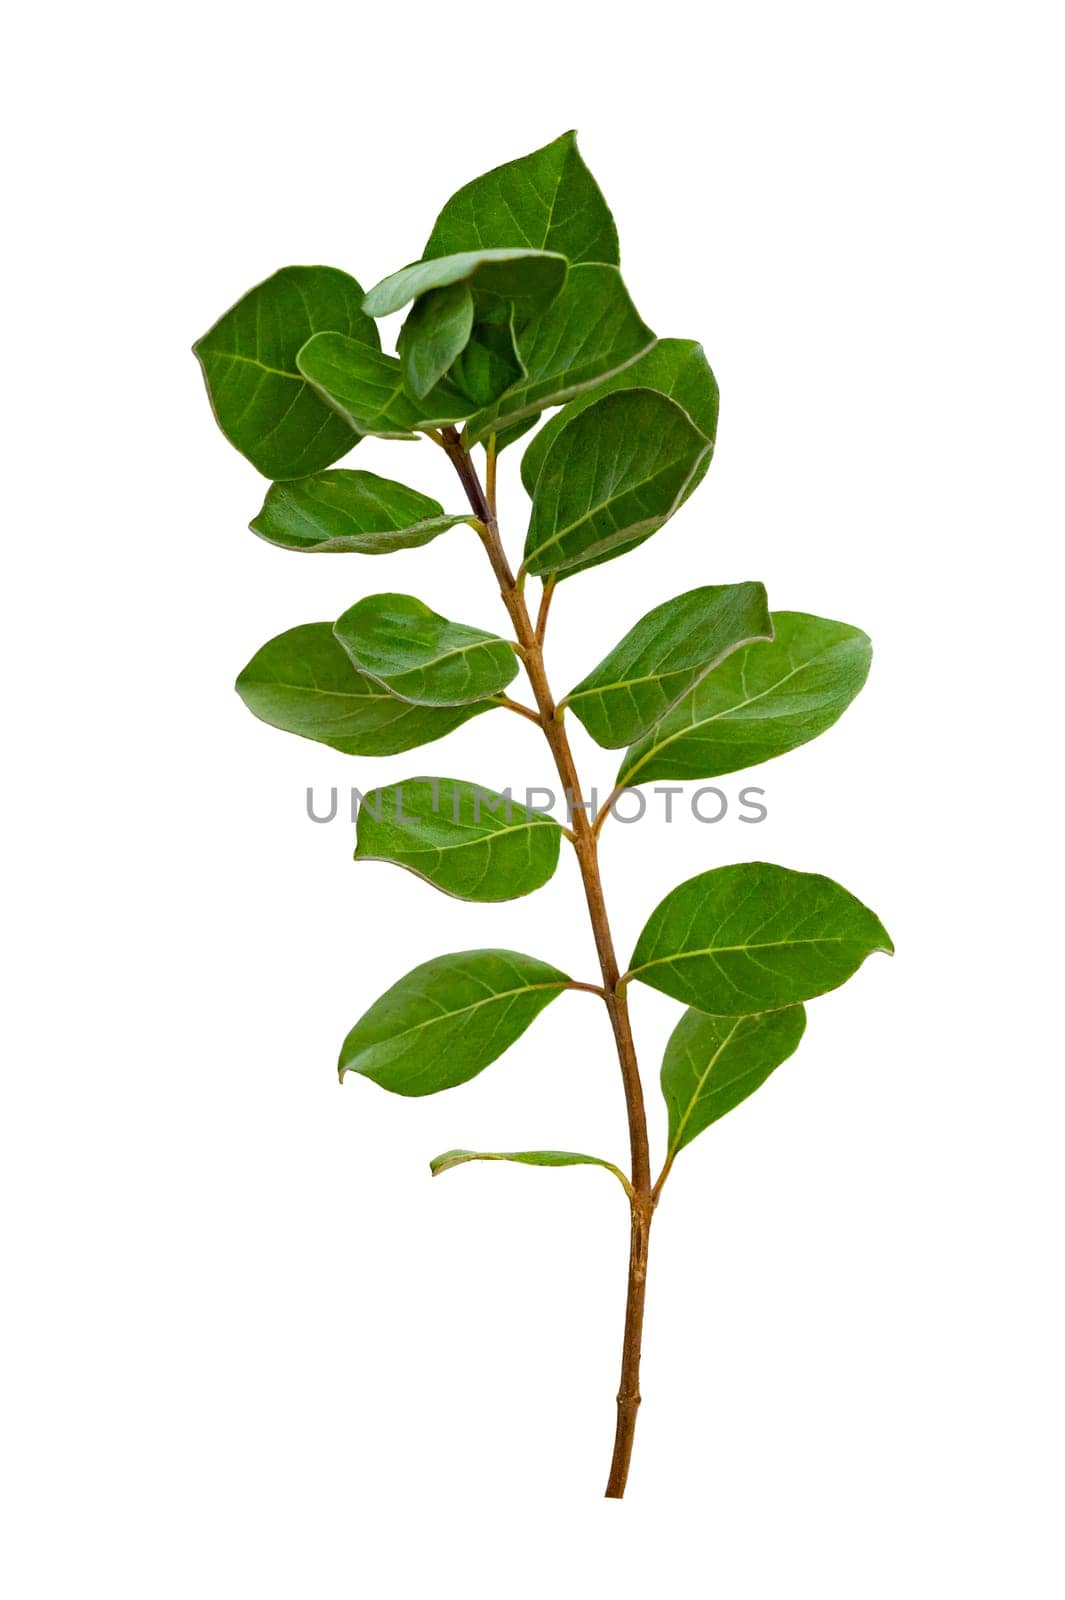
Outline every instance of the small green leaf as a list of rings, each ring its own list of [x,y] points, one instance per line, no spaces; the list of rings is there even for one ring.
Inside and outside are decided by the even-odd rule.
[[[397,344],[404,381],[408,390],[421,401],[443,377],[469,343],[474,321],[474,301],[467,284],[459,283],[424,294],[415,304],[402,327]]]
[[[387,692],[379,683],[357,670],[335,637],[332,624],[323,622],[298,626],[270,640],[252,658],[236,680],[237,693],[256,717],[275,727],[327,745],[345,753],[370,756],[392,755],[436,740],[490,707],[490,702],[451,707],[416,706]]]
[[[833,880],[767,863],[744,863],[705,872],[679,885],[656,907],[639,938],[626,979],[637,979],[699,1010],[721,1016],[748,1014],[789,1006],[831,990],[846,981],[873,951],[893,952],[892,941],[874,913]]]
[[[621,554],[659,529],[680,505],[688,484],[710,447],[679,406],[661,394],[647,389],[632,389],[609,394],[588,407],[562,430],[547,454],[537,484],[525,549],[524,566],[530,573],[567,575]]]
[[[497,636],[445,619],[411,595],[384,594],[367,597],[345,612],[336,622],[333,632],[354,665],[403,700],[429,706],[456,706],[484,700],[499,694],[518,672],[518,661],[513,648]]]
[[[298,352],[297,360],[300,370],[318,394],[362,433],[389,438],[408,439],[425,427],[445,425],[468,416],[473,403],[445,381],[416,402],[405,390],[400,360],[367,348],[340,334],[322,333],[309,340]]]
[[[500,322],[475,322],[470,339],[451,369],[450,380],[479,407],[488,406],[523,376],[522,369],[515,349],[512,319],[508,317]],[[521,431],[535,424],[535,416],[522,426]]]
[[[341,1081],[347,1071],[359,1072],[393,1093],[414,1096],[435,1093],[468,1081],[500,1056],[572,981],[557,969],[530,956],[506,950],[476,950],[442,956],[418,966],[385,992],[351,1029],[340,1052],[339,1069]]]
[[[562,1167],[591,1164],[597,1165],[613,1173],[619,1180],[628,1193],[632,1191],[629,1181],[616,1165],[602,1159],[579,1153],[552,1150],[499,1153],[478,1152],[462,1149],[455,1149],[444,1153],[430,1162],[431,1174],[437,1176],[460,1165],[475,1161],[504,1161],[537,1166]]]
[[[737,648],[755,639],[770,640],[773,631],[764,588],[759,582],[698,588],[652,609],[624,637],[608,656],[566,696],[563,704],[569,707],[601,746],[614,749],[631,743],[649,732],[687,691]]]
[[[531,498],[534,493],[538,476],[548,449],[560,432],[578,413],[608,392],[635,387],[654,389],[678,403],[705,439],[712,444],[716,438],[719,404],[718,386],[701,345],[692,340],[662,339],[629,365],[574,397],[539,431],[524,453],[521,465],[522,481]],[[689,495],[709,466],[711,457],[708,453],[697,478],[689,488]]]
[[[667,1041],[660,1081],[669,1112],[669,1158],[754,1092],[798,1046],[805,1027],[805,1010],[800,1004],[758,1014],[726,1017],[708,1015],[689,1007]]]
[[[337,416],[306,383],[296,364],[296,355],[309,337],[324,330],[336,331],[369,351],[380,347],[375,323],[362,311],[363,290],[352,277],[331,267],[286,267],[251,290],[226,312],[194,346],[218,425],[229,440],[265,476],[275,479],[297,478],[329,466],[359,442],[350,423]]]
[[[438,502],[399,483],[368,472],[337,468],[304,478],[272,485],[251,529],[268,542],[288,549],[311,552],[352,552],[375,555],[423,545],[451,527],[469,520],[469,515],[446,515]]]
[[[603,262],[616,265],[619,260],[616,228],[604,198],[577,149],[575,132],[570,131],[541,149],[496,168],[462,187],[446,204],[437,219],[423,255],[429,259],[460,251],[525,244],[535,248],[559,251],[572,262]]]
[[[359,808],[355,859],[387,861],[402,866],[454,897],[477,902],[505,901],[531,893],[548,881],[557,867],[562,829],[546,815],[528,812],[508,796],[465,781],[436,778],[416,778],[368,793]]]
[[[837,721],[865,683],[871,660],[871,642],[862,631],[844,624],[800,613],[773,612],[774,640],[751,644],[732,655],[685,694],[648,735],[626,752],[616,782],[630,786],[656,779],[703,779],[727,774],[772,759],[815,738]]]
[[[388,316],[424,294],[463,282],[484,303],[518,303],[524,316],[545,305],[559,292],[569,267],[566,258],[557,252],[512,247],[470,250],[413,263],[381,281],[364,297],[363,310],[372,317]]]
[[[467,432],[474,443],[499,434],[548,407],[558,406],[634,360],[655,342],[655,337],[639,316],[616,267],[590,264],[572,268],[561,291],[544,312],[516,335],[516,352],[525,375],[493,404],[471,416]]]

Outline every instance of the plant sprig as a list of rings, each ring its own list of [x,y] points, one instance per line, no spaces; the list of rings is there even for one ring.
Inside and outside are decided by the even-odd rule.
[[[715,868],[678,885],[651,914],[624,971],[616,955],[599,867],[598,838],[620,792],[655,779],[706,780],[775,758],[828,730],[860,691],[870,664],[870,641],[855,627],[795,612],[771,612],[760,582],[705,586],[656,605],[561,699],[548,681],[544,652],[557,585],[643,544],[679,510],[703,479],[714,454],[719,389],[700,345],[657,337],[639,316],[620,275],[616,226],[570,133],[471,182],[444,205],[421,257],[365,294],[353,277],[329,267],[286,267],[245,295],[195,345],[221,431],[272,483],[251,529],[285,550],[379,555],[423,545],[463,523],[473,527],[493,569],[509,626],[503,635],[441,616],[415,596],[382,592],[357,599],[335,621],[299,624],[265,644],[237,677],[237,692],[260,720],[356,756],[392,755],[438,739],[472,718],[502,708],[541,729],[569,804],[570,826],[514,806],[510,796],[464,779],[417,778],[367,794],[358,817],[356,858],[391,861],[451,896],[488,903],[533,892],[553,875],[564,840],[576,855],[599,966],[598,980],[572,977],[536,956],[494,948],[441,955],[404,975],[355,1022],[342,1046],[339,1065],[403,1096],[436,1093],[470,1080],[500,1056],[562,992],[577,990],[602,1000],[611,1023],[628,1113],[630,1172],[601,1157],[563,1151],[447,1152],[430,1163],[434,1174],[477,1160],[548,1166],[598,1164],[619,1178],[630,1208],[630,1257],[616,1434],[606,1495],[624,1494],[637,1416],[647,1258],[652,1218],[677,1154],[754,1091],[799,1046],[807,1002],[847,980],[871,952],[893,950],[879,918],[833,880],[762,862]],[[659,989],[687,1007],[667,1045],[660,1078],[669,1114],[668,1151],[653,1177],[641,1079],[627,1002],[634,981]],[[454,512],[407,485],[334,465],[365,437],[428,438],[450,458],[467,505]],[[515,571],[501,536],[497,502],[498,455],[554,411],[524,449],[521,477],[532,503],[523,555]],[[613,792],[594,818],[589,816],[566,727],[568,710],[603,748],[623,750]],[[394,356],[382,351],[375,318],[409,306]],[[507,692],[523,668],[533,704]],[[535,609],[526,596],[530,577],[541,583]]]

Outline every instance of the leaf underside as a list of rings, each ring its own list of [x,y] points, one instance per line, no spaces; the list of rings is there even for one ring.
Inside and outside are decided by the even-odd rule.
[[[463,1149],[454,1149],[446,1152],[430,1161],[430,1167],[433,1177],[460,1165],[475,1161],[502,1161],[536,1166],[563,1167],[582,1165],[595,1165],[603,1167],[621,1177],[619,1170],[615,1165],[600,1158],[574,1152],[550,1150],[511,1152],[479,1152]]]
[[[469,521],[469,515],[446,515],[438,502],[395,481],[364,471],[336,468],[292,481],[275,483],[268,490],[262,509],[249,526],[267,542],[288,549],[307,552],[347,552],[376,555],[424,545],[457,524]]]

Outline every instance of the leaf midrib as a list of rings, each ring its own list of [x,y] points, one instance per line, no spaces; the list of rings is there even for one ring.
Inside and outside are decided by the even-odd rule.
[[[497,992],[478,1001],[415,1024],[408,1028],[392,1033],[368,1046],[370,1050],[378,1049],[382,1045],[396,1041],[435,1025],[477,1010],[484,1006],[524,994],[552,989],[560,990],[566,987],[569,979],[550,983],[523,985],[511,990]],[[343,1070],[353,1070],[348,1066]]]

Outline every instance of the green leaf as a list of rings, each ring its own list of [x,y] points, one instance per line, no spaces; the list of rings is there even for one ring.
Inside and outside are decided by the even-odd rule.
[[[269,641],[252,658],[237,679],[236,690],[250,711],[263,722],[350,754],[373,756],[392,755],[436,740],[490,707],[491,702],[451,707],[416,706],[389,693],[375,680],[357,671],[333,633],[333,624],[325,622],[297,626]]]
[[[372,317],[389,315],[428,292],[464,282],[480,300],[487,302],[519,303],[526,315],[533,309],[542,307],[559,292],[569,267],[564,254],[510,246],[506,248],[473,249],[411,264],[381,281],[364,297],[363,310]]]
[[[469,342],[474,322],[474,301],[467,284],[459,283],[424,294],[414,305],[401,330],[397,343],[404,382],[411,394],[421,400],[442,379]]]
[[[436,501],[397,482],[367,472],[339,468],[300,479],[272,485],[251,529],[268,542],[293,550],[313,552],[352,552],[375,555],[424,545],[449,528],[469,520],[469,515],[448,515]]]
[[[769,640],[773,633],[764,587],[759,582],[697,588],[654,608],[633,627],[598,666],[567,695],[564,701],[603,748],[619,748],[646,735],[681,697],[739,647],[756,639]]]
[[[451,369],[450,380],[479,407],[489,406],[524,375],[515,349],[512,319],[508,318],[501,322],[475,322],[470,339]],[[534,417],[519,427],[521,432],[535,424]]]
[[[359,1072],[391,1092],[413,1096],[430,1094],[465,1083],[498,1058],[572,981],[559,970],[532,957],[508,950],[477,950],[441,956],[415,968],[383,994],[350,1030],[339,1055],[340,1080],[349,1071]]]
[[[350,275],[327,266],[286,267],[245,294],[195,345],[216,419],[224,435],[263,475],[275,479],[295,478],[319,471],[343,456],[359,441],[350,424],[331,411],[305,381],[296,364],[296,354],[312,335],[327,330],[342,334],[362,348],[376,350],[380,344],[375,323],[362,310],[363,290]]]
[[[837,721],[865,683],[871,659],[871,644],[864,632],[844,624],[800,613],[773,612],[773,641],[756,643],[739,650],[696,684],[641,742],[628,749],[616,781],[629,786],[657,779],[701,779],[724,775],[771,759],[814,739]]]
[[[559,251],[572,262],[603,262],[616,265],[619,260],[616,226],[600,190],[578,151],[575,133],[571,130],[540,150],[496,168],[462,187],[446,204],[437,219],[424,252],[425,258],[445,256],[458,251],[523,244],[536,248]]]
[[[389,438],[409,439],[425,427],[445,425],[468,416],[473,404],[448,382],[438,385],[419,401],[406,393],[400,360],[367,348],[340,334],[322,333],[309,340],[298,352],[298,366],[316,392],[362,433]]]
[[[571,399],[538,433],[524,453],[521,466],[523,484],[531,498],[547,451],[563,428],[581,411],[605,394],[621,389],[638,387],[654,389],[672,399],[686,412],[691,422],[711,445],[716,438],[719,404],[718,386],[701,345],[691,340],[661,339],[634,362]],[[689,487],[689,495],[709,466],[711,457],[708,453],[696,481]]]
[[[531,893],[548,881],[557,867],[562,830],[550,817],[528,812],[507,793],[501,794],[475,784],[452,779],[414,778],[367,794],[359,808],[355,860],[389,861],[407,869],[454,897],[477,902],[505,901]]]
[[[679,885],[656,907],[639,938],[626,979],[635,978],[699,1010],[721,1016],[748,1014],[793,1005],[839,986],[852,975],[872,951],[894,952],[892,942],[876,915],[834,880],[765,863],[744,863],[705,872]]]
[[[548,452],[537,483],[525,548],[524,567],[533,574],[568,574],[619,555],[660,528],[676,510],[692,477],[711,447],[675,402],[652,390],[636,389],[612,393],[593,403],[563,429]]]
[[[579,1153],[552,1150],[499,1153],[478,1152],[462,1149],[456,1149],[445,1152],[430,1162],[431,1173],[434,1177],[463,1164],[473,1161],[505,1161],[537,1166],[560,1167],[593,1164],[605,1168],[616,1176],[628,1192],[632,1192],[629,1181],[616,1165],[602,1159]]]
[[[516,334],[516,353],[526,375],[502,394],[495,403],[471,416],[467,432],[474,443],[493,433],[497,435],[546,408],[561,404],[633,361],[655,342],[654,335],[637,313],[616,267],[590,264],[572,268],[560,293],[542,314]]]
[[[711,1016],[692,1008],[686,1011],[670,1036],[664,1055],[660,1082],[669,1113],[669,1158],[754,1092],[798,1046],[805,1027],[805,1010],[800,1004],[764,1013],[731,1017]]]
[[[462,705],[496,696],[517,674],[518,662],[514,649],[497,636],[445,619],[411,595],[383,594],[367,597],[345,612],[334,625],[334,634],[356,668],[381,684],[393,695],[418,704],[436,706]]]

